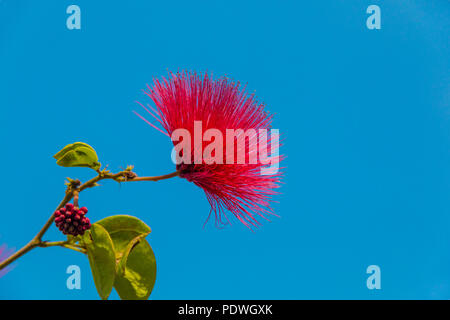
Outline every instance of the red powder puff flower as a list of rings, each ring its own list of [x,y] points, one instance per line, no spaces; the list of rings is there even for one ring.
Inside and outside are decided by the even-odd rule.
[[[11,253],[11,251],[7,249],[8,248],[4,245],[2,246],[0,246],[0,263],[4,261]],[[0,278],[6,274],[9,271],[8,266],[7,268],[0,270]]]
[[[225,78],[214,79],[207,74],[199,75],[195,73],[184,72],[175,74],[170,73],[168,79],[154,80],[153,86],[147,86],[149,91],[144,91],[155,103],[157,109],[140,104],[161,125],[165,132],[140,115],[135,113],[153,127],[172,138],[175,147],[183,139],[179,139],[176,129],[186,129],[193,137],[191,141],[183,146],[190,149],[176,150],[178,161],[182,156],[182,162],[177,164],[179,175],[203,189],[211,206],[211,211],[208,217],[214,212],[216,225],[229,223],[225,208],[229,211],[248,227],[260,225],[257,216],[267,219],[267,215],[274,214],[270,204],[272,195],[276,193],[281,174],[276,167],[275,171],[272,167],[280,162],[281,158],[278,154],[278,136],[275,140],[270,131],[272,117],[264,111],[264,105],[257,102],[253,95],[249,95],[239,83]],[[216,149],[207,155],[211,150],[205,140],[215,142],[222,136],[223,145],[217,145]],[[266,152],[266,158],[259,153],[265,141],[270,150]],[[236,134],[230,140],[226,140],[230,129]],[[269,153],[272,171],[263,173],[268,167]],[[214,139],[209,135],[208,140],[202,133],[213,132]],[[197,138],[199,131],[202,136]],[[256,155],[260,155],[255,162]]]

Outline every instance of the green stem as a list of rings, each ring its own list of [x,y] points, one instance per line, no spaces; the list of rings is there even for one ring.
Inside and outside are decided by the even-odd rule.
[[[85,254],[87,253],[87,250],[85,249],[80,248],[76,246],[70,245],[63,245],[65,246],[61,246],[63,247]]]
[[[77,198],[79,193],[88,188],[94,187],[98,185],[97,182],[107,179],[111,179],[120,182],[143,181],[157,181],[171,178],[179,175],[178,171],[169,174],[158,176],[142,177],[138,177],[129,168],[116,174],[113,174],[107,171],[98,171],[99,175],[95,177],[79,186],[71,184],[67,188],[65,196],[55,210],[58,210],[67,204],[75,195]],[[54,220],[54,215],[52,214],[42,228],[30,242],[16,252],[0,263],[0,270],[1,270],[28,252],[37,247],[41,247],[60,246],[80,252],[85,253],[83,248],[63,241],[55,242],[46,242],[41,240],[43,236],[51,226]]]
[[[68,241],[58,241],[54,242],[43,242],[38,246],[41,247],[45,247],[43,248],[50,247],[58,246],[62,247],[77,251],[77,252],[86,253],[86,249],[84,247],[71,243]]]

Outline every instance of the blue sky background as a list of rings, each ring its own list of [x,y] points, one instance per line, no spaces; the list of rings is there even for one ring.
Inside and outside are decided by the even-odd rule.
[[[84,141],[95,147],[103,164],[115,171],[132,163],[140,175],[158,175],[173,171],[168,139],[134,115],[135,100],[146,101],[141,91],[153,78],[166,75],[168,70],[208,70],[246,83],[275,115],[274,124],[285,136],[286,174],[275,210],[280,216],[253,233],[239,222],[219,231],[212,222],[202,229],[210,207],[201,190],[181,178],[153,183],[118,184],[107,181],[102,187],[83,192],[80,201],[90,209],[89,216],[94,222],[111,214],[130,214],[142,218],[154,230],[148,238],[155,252],[158,266],[157,280],[151,299],[450,299],[450,142],[449,49],[450,1],[177,1],[23,1],[1,0],[0,5],[0,166],[2,173],[0,188],[0,242],[18,249],[35,235],[63,196],[65,176],[87,180],[94,173],[87,169],[58,167],[51,156],[63,146],[74,141]],[[0,299],[98,299],[86,257],[62,248],[36,249],[19,260],[12,271],[0,280]],[[82,290],[67,290],[65,269],[73,263],[82,267]],[[366,29],[366,8],[373,3],[381,6],[382,30]],[[66,7],[72,3],[81,7],[82,30],[66,29]],[[381,266],[381,290],[366,289],[366,267],[373,264]],[[53,226],[45,238],[49,240],[63,239]]]

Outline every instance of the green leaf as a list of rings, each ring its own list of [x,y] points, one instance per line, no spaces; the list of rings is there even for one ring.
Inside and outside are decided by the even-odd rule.
[[[130,253],[139,242],[143,240],[149,234],[141,234],[135,238],[130,241],[126,247],[123,253],[123,256],[120,261],[118,261],[116,268],[116,273],[120,275],[123,275],[125,271],[127,261]]]
[[[130,242],[138,236],[143,235],[143,234],[148,235],[151,231],[150,227],[143,222],[139,219],[135,217],[127,215],[114,215],[101,220],[96,223],[101,225],[107,230],[111,237],[113,241],[116,253],[116,257],[117,261],[120,261],[126,248]]]
[[[156,280],[156,260],[152,249],[148,242],[144,239],[145,235],[140,235],[130,242],[125,251],[121,260],[118,265],[118,269],[115,280],[114,286],[121,299],[126,300],[145,300],[149,298]]]
[[[98,157],[94,149],[89,145],[85,143],[80,142],[76,142],[66,146],[61,150],[53,156],[57,160],[57,164],[64,167],[88,167],[98,171],[101,165],[98,161]]]
[[[114,285],[121,299],[132,300],[148,299],[153,288],[156,278],[156,262],[153,250],[145,238],[151,231],[150,227],[138,218],[126,215],[115,215],[96,222],[105,228],[109,233],[113,241],[116,252],[117,269],[116,280]]]
[[[100,225],[96,224],[92,224],[91,229],[84,234],[82,241],[86,247],[87,253],[96,287],[99,294],[102,299],[107,300],[112,290],[114,284],[116,267],[115,254],[113,243],[107,231]]]

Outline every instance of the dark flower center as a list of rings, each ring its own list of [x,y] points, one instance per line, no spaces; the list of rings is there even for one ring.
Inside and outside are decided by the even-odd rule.
[[[176,165],[176,169],[180,172],[179,176],[182,178],[186,178],[189,181],[191,181],[190,176],[190,174],[194,172],[194,169],[195,165],[193,164],[186,164],[183,163]]]

